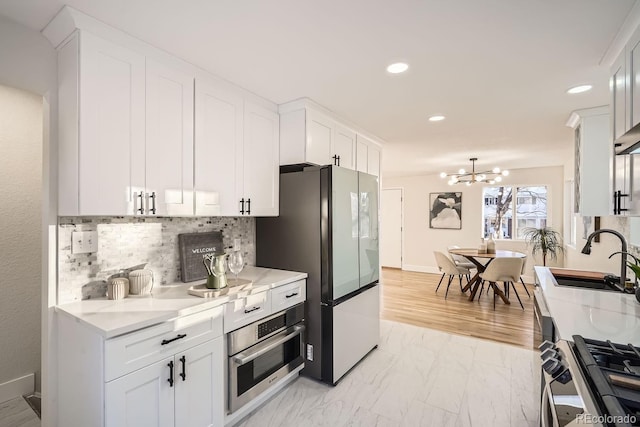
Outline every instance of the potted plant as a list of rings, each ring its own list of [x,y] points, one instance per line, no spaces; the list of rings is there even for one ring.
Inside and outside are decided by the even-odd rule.
[[[526,228],[523,233],[523,236],[529,246],[530,244],[532,251],[532,255],[536,255],[538,253],[542,253],[543,265],[546,266],[546,261],[548,256],[551,260],[556,260],[559,254],[564,252],[560,233],[549,227],[544,227],[542,228]]]

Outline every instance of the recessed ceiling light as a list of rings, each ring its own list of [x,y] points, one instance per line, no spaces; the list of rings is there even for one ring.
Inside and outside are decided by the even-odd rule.
[[[588,91],[592,89],[592,85],[579,85],[581,86],[576,86],[571,88],[567,90],[567,93],[571,94],[575,94],[582,93]]]
[[[429,117],[428,121],[434,122],[441,121],[445,119],[445,116],[441,115],[436,115]]]
[[[404,72],[409,68],[408,64],[401,62],[391,64],[387,67],[387,71],[390,73],[395,74]]]

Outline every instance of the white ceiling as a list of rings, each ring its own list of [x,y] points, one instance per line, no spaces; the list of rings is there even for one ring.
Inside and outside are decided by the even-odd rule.
[[[450,171],[469,166],[468,157],[479,156],[478,166],[524,167],[561,164],[569,156],[573,132],[564,123],[572,110],[608,104],[608,69],[600,61],[633,6],[635,0],[272,0],[66,0],[68,4],[279,104],[307,96],[389,142],[384,147],[383,172],[386,176]],[[40,31],[64,4],[62,0],[0,0],[0,13]],[[385,65],[400,59],[411,64],[408,72],[401,75],[387,75]],[[565,89],[584,82],[595,85],[591,92],[569,96]],[[438,123],[427,122],[427,117],[438,112],[448,118]]]

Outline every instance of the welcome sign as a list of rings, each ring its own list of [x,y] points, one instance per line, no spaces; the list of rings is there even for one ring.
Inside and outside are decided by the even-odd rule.
[[[203,257],[208,254],[212,253],[219,254],[224,253],[224,248],[222,234],[219,230],[214,232],[193,233],[181,234],[178,235],[181,269],[181,280],[186,283],[207,278],[207,272],[203,262]]]

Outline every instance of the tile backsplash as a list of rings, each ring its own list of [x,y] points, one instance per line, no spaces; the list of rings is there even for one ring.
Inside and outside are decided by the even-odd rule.
[[[241,239],[246,265],[255,265],[255,222],[254,218],[230,217],[195,218],[77,217],[59,217],[58,251],[59,274],[58,279],[58,303],[61,304],[78,300],[102,297],[106,294],[107,281],[110,277],[143,267],[153,270],[156,286],[180,281],[180,261],[178,247],[178,234],[195,232],[222,231],[225,248],[232,248],[234,239]],[[73,231],[98,231],[98,253],[72,254],[71,242]]]

